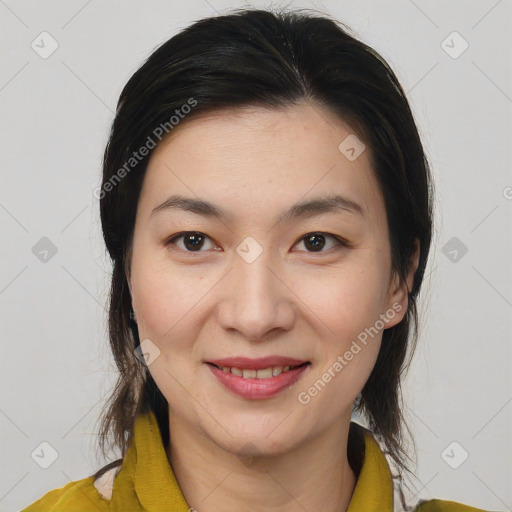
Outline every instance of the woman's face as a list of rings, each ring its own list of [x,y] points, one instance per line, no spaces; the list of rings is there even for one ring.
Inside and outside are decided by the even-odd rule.
[[[322,108],[304,105],[281,110],[253,109],[212,115],[180,125],[155,149],[148,166],[138,206],[133,243],[130,285],[143,351],[148,355],[149,371],[169,404],[170,420],[214,442],[219,448],[235,453],[280,454],[350,422],[353,403],[371,373],[379,351],[383,330],[400,322],[407,308],[407,295],[392,274],[385,206],[370,164],[368,149],[364,149],[348,125]],[[208,362],[228,358],[262,359],[274,355],[309,363],[299,369],[256,381],[250,371],[240,376],[218,370]],[[191,211],[176,206],[158,207],[175,195],[212,204],[220,217],[204,206]],[[330,206],[303,208],[297,205],[336,196],[344,199]],[[252,368],[284,367],[286,360],[253,361]],[[251,369],[251,363],[233,362],[244,370]],[[268,370],[255,377],[269,377]]]

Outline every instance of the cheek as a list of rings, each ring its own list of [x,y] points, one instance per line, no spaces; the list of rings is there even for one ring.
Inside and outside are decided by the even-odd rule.
[[[319,364],[308,384],[314,386],[318,379],[332,383],[327,385],[329,391],[324,395],[324,399],[333,399],[342,406],[339,397],[344,396],[344,405],[348,405],[357,395],[363,387],[373,368],[379,352],[382,336],[382,326],[379,320],[383,312],[382,291],[386,282],[383,276],[383,269],[376,265],[365,264],[362,256],[357,265],[347,265],[344,269],[339,268],[330,275],[314,280],[302,281],[297,294],[301,297],[308,297],[307,306],[314,314],[310,318],[318,327],[318,334],[323,342],[317,344],[315,355]]]
[[[382,312],[384,292],[387,277],[380,266],[371,262],[366,263],[363,253],[355,256],[352,261],[358,260],[358,264],[347,264],[334,269],[328,273],[324,272],[301,277],[296,283],[294,290],[325,328],[325,333],[331,338],[343,340],[357,336],[362,330],[373,325]]]
[[[164,257],[166,252],[142,247],[133,253],[131,283],[139,330],[143,331],[144,337],[162,341],[167,337],[175,337],[175,332],[180,329],[181,322],[193,309],[204,293],[201,294],[202,278],[184,278],[184,274],[177,266],[172,266]],[[187,276],[192,276],[187,272]]]
[[[141,342],[148,338],[160,351],[148,368],[157,386],[169,403],[179,408],[184,408],[194,393],[194,386],[189,380],[194,373],[190,373],[184,380],[182,371],[191,363],[194,346],[190,341],[196,337],[191,330],[190,319],[195,315],[194,310],[201,306],[199,302],[204,293],[200,289],[202,278],[185,279],[178,269],[155,259],[149,254],[145,254],[141,251],[132,266],[132,286],[137,314],[137,321]],[[184,390],[186,380],[188,384]]]

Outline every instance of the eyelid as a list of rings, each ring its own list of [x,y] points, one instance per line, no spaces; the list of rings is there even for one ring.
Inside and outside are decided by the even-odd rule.
[[[315,235],[319,235],[332,238],[338,242],[338,247],[334,247],[325,251],[314,252],[304,251],[299,251],[315,255],[315,253],[319,255],[329,253],[334,250],[335,251],[339,246],[351,249],[352,245],[349,241],[342,237],[328,232],[318,231],[313,231],[304,234],[292,245],[295,246],[309,236]],[[174,242],[180,238],[192,234],[197,234],[214,241],[212,237],[201,232],[192,230],[193,231],[184,231],[173,235],[164,241],[164,246],[175,245]],[[191,254],[199,254],[206,251],[187,251],[177,248],[179,251]]]

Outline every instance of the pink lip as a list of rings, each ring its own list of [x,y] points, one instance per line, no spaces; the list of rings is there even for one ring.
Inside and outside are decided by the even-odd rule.
[[[257,359],[253,359],[245,357],[235,357],[205,361],[214,364],[220,367],[224,366],[225,367],[245,369],[255,369],[255,370],[268,368],[274,366],[298,366],[308,361],[302,360],[276,355]]]
[[[293,369],[271,378],[265,379],[245,378],[231,373],[225,372],[212,364],[207,365],[216,378],[230,391],[240,397],[250,399],[264,399],[273,397],[296,382],[307,369],[309,364]],[[279,364],[272,365],[268,364],[265,368],[272,366],[282,366]],[[252,369],[243,365],[242,365],[243,369]],[[226,363],[221,366],[229,366]],[[233,364],[234,367],[240,367]]]

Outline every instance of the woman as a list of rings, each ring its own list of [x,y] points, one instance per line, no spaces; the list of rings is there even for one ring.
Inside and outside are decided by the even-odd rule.
[[[356,39],[337,21],[299,11],[274,13],[261,10],[240,10],[224,16],[202,19],[161,45],[129,80],[121,95],[104,158],[102,187],[98,190],[104,239],[113,263],[109,323],[110,343],[121,375],[101,422],[100,445],[109,433],[123,456],[91,476],[50,492],[24,511],[214,511],[309,510],[362,512],[399,510],[436,511],[476,511],[467,505],[438,500],[407,503],[403,492],[409,457],[404,447],[400,381],[416,342],[417,302],[431,243],[433,189],[429,168],[408,102],[394,72],[374,50]],[[351,420],[354,411],[366,419],[368,429]]]

